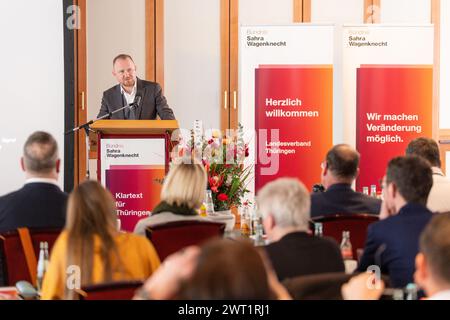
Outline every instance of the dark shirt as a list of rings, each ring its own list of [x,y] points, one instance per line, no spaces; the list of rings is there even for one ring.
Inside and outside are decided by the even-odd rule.
[[[415,257],[418,252],[419,238],[421,233],[432,217],[432,212],[422,205],[410,203],[401,208],[397,215],[393,216],[372,224],[369,227],[364,252],[357,270],[362,272],[366,271],[369,266],[376,265],[380,266],[382,274],[388,274],[392,287],[404,287],[409,283],[413,283],[413,276],[415,268]]]
[[[162,88],[158,83],[142,80],[137,77],[137,92],[141,94],[142,98],[139,106],[135,107],[133,111],[134,119],[139,120],[154,120],[158,115],[163,120],[174,120],[175,118],[173,111],[168,105],[166,99],[162,93]],[[97,118],[101,117],[122,107],[127,104],[122,94],[120,84],[118,84],[104,92],[102,98],[101,107]],[[128,119],[125,109],[120,112],[117,112],[112,115],[110,119]]]
[[[20,189],[16,191],[0,197],[0,232],[11,231],[21,227],[38,228],[63,228],[65,224],[66,210],[67,194],[61,191],[58,186],[48,183],[35,182],[37,183],[27,183]]]
[[[341,183],[330,186],[325,192],[311,194],[311,217],[335,214],[356,213],[360,213],[379,214],[381,206],[381,200],[377,199],[355,191],[352,189],[350,184]]]
[[[332,272],[344,272],[345,268],[339,248],[337,244],[333,239],[329,238],[314,237],[304,232],[293,232],[286,235],[276,242],[270,244],[265,247],[267,253],[270,259],[274,269],[277,274],[280,281],[289,278],[304,275]]]

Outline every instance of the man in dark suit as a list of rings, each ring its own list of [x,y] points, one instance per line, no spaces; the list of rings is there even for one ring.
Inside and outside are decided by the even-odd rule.
[[[321,193],[313,193],[311,196],[311,216],[314,217],[333,214],[358,213],[364,213],[379,214],[381,203],[379,199],[373,198],[353,190],[351,186],[353,182],[359,174],[359,153],[348,145],[344,144],[335,145],[327,154],[325,160],[322,164],[322,170],[321,179],[326,191]]]
[[[113,76],[117,79],[118,84],[104,92],[99,113],[97,118],[107,114],[125,106],[133,103],[137,94],[141,95],[142,99],[138,106],[133,108],[127,108],[112,115],[111,119],[149,120],[156,119],[157,115],[163,120],[175,120],[173,111],[168,105],[166,99],[163,95],[161,86],[157,83],[138,79],[136,75],[136,67],[133,60],[129,55],[122,54],[113,59]]]
[[[420,251],[416,257],[415,263],[416,269],[414,276],[415,281],[426,293],[429,300],[450,300],[450,212],[436,214],[421,234],[419,247]]]
[[[65,224],[65,215],[67,195],[61,191],[57,183],[59,172],[60,161],[58,157],[58,150],[56,141],[51,135],[45,132],[34,132],[27,140],[25,144],[21,161],[21,165],[26,174],[26,181],[24,186],[20,189],[16,191],[0,197],[0,232],[10,231],[22,227],[49,227],[62,228]]]
[[[265,248],[275,271],[280,281],[297,276],[331,272],[344,272],[345,268],[339,247],[333,239],[316,237],[309,234],[310,206],[310,196],[304,185],[296,179],[281,178],[267,184],[258,192],[258,206],[263,218],[263,224],[270,243]]]
[[[415,257],[418,252],[418,247],[420,234],[432,217],[432,212],[426,208],[427,199],[433,183],[432,171],[428,162],[420,157],[412,156],[394,158],[389,162],[385,177],[383,179],[383,195],[384,199],[380,216],[382,220],[369,226],[364,252],[358,267],[358,271],[366,271],[369,266],[378,265],[382,274],[388,274],[392,287],[404,287],[409,283],[413,282],[414,265]]]

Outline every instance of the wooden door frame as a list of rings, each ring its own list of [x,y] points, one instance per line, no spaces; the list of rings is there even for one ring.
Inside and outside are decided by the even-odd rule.
[[[220,101],[220,120],[221,130],[224,131],[230,127],[230,110],[231,106],[230,101],[230,65],[231,67],[230,60],[231,54],[230,50],[231,32],[230,28],[231,10],[230,0],[220,0],[220,45],[221,59],[220,57],[221,65],[220,69],[221,71],[221,87],[220,94],[221,92]]]
[[[87,122],[87,52],[86,48],[87,44],[86,39],[86,17],[87,13],[86,0],[73,0],[73,4],[78,6],[80,15],[79,19],[80,23],[80,28],[74,30],[74,49],[75,53],[74,60],[74,103],[75,127]],[[86,162],[86,153],[85,132],[81,130],[74,134],[75,138],[74,146],[75,150],[74,155],[74,185],[76,186],[85,180],[86,176],[86,169],[88,165]]]

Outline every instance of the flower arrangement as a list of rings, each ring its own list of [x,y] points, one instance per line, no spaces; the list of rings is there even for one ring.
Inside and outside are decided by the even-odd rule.
[[[184,142],[181,138],[177,147],[176,157],[184,162],[191,161],[190,163],[202,163],[205,167],[208,179],[208,187],[212,193],[215,211],[222,211],[241,206],[245,195],[249,191],[247,187],[250,177],[251,167],[244,167],[244,159],[249,156],[248,144],[245,143],[243,137],[243,128],[240,124],[236,134],[224,137],[217,131],[213,131],[209,137],[192,130],[189,140]]]

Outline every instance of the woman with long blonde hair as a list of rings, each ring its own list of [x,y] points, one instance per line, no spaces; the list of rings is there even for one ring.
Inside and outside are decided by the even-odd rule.
[[[117,281],[146,279],[160,264],[158,256],[152,245],[146,238],[135,235],[117,231],[116,225],[117,221],[115,203],[112,195],[97,182],[93,181],[86,181],[78,186],[69,196],[66,226],[64,230],[57,240],[52,251],[49,267],[45,276],[41,295],[43,299],[71,299],[75,297],[76,284],[87,285]]]
[[[207,184],[207,175],[203,166],[199,164],[174,164],[171,168],[164,182],[161,193],[161,201],[153,210],[151,216],[140,220],[137,224],[134,231],[135,233],[145,235],[145,229],[149,226],[161,223],[184,220],[209,220],[198,214],[197,209],[199,209],[205,196]]]

